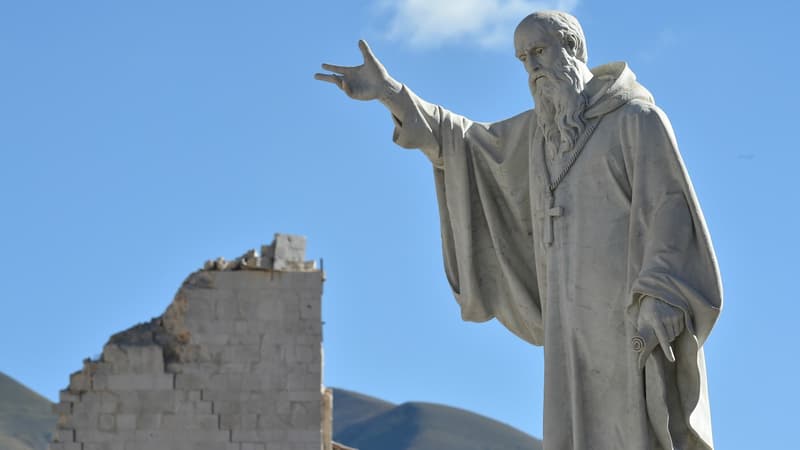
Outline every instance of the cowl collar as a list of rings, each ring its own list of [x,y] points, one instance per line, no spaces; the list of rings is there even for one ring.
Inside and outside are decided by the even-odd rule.
[[[648,90],[636,81],[636,77],[634,73],[625,62],[612,62],[592,69],[593,77],[586,86],[584,93],[588,98],[588,106],[583,116],[588,119],[600,117],[613,111],[635,99],[654,104],[654,99]]]

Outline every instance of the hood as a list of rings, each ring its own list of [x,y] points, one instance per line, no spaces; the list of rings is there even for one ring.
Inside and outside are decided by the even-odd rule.
[[[648,90],[636,81],[636,77],[625,62],[612,62],[592,69],[593,77],[586,87],[585,92],[589,97],[589,104],[583,116],[589,119],[602,116],[615,110],[633,100],[639,100],[654,104],[654,99]]]

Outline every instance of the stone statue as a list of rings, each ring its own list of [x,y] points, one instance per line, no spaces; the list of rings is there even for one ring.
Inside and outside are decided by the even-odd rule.
[[[584,34],[577,20],[567,13],[547,11],[530,14],[517,26],[514,37],[515,52],[527,72],[535,108],[499,122],[477,123],[419,98],[406,86],[393,79],[364,41],[358,42],[365,62],[356,68],[322,64],[328,72],[314,77],[334,84],[355,100],[379,100],[391,111],[395,125],[394,141],[405,148],[420,148],[432,162],[439,207],[446,274],[465,320],[482,322],[495,317],[515,335],[545,350],[544,449],[704,449],[713,448],[703,346],[722,308],[722,287],[709,234],[667,118],[625,63],[616,62],[589,69]]]

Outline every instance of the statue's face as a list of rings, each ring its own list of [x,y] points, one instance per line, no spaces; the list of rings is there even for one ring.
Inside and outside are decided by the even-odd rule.
[[[537,79],[548,76],[554,71],[561,69],[563,65],[564,51],[560,41],[554,37],[552,33],[547,33],[538,23],[523,23],[516,29],[514,37],[516,56],[524,64],[525,70],[529,73],[531,88],[535,85]]]
[[[544,24],[533,16],[529,16],[517,28],[514,38],[517,57],[521,60],[528,74],[529,88],[534,100],[538,127],[543,130],[546,141],[554,145],[559,149],[571,149],[584,126],[582,115],[586,105],[586,98],[581,94],[586,82],[581,73],[581,61],[574,57],[569,50],[564,47],[557,33],[546,31]]]

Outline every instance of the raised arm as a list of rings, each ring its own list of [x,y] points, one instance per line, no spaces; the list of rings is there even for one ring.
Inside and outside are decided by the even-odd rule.
[[[443,119],[453,123],[448,128],[452,133],[463,135],[471,122],[436,105],[426,102],[414,94],[410,89],[391,77],[386,69],[374,55],[365,41],[361,40],[358,44],[364,59],[363,65],[352,67],[322,64],[322,68],[333,73],[315,73],[315,79],[335,84],[351,98],[359,100],[379,100],[391,112],[395,125],[393,141],[404,148],[417,148],[423,151],[435,166],[443,167],[441,125]]]

